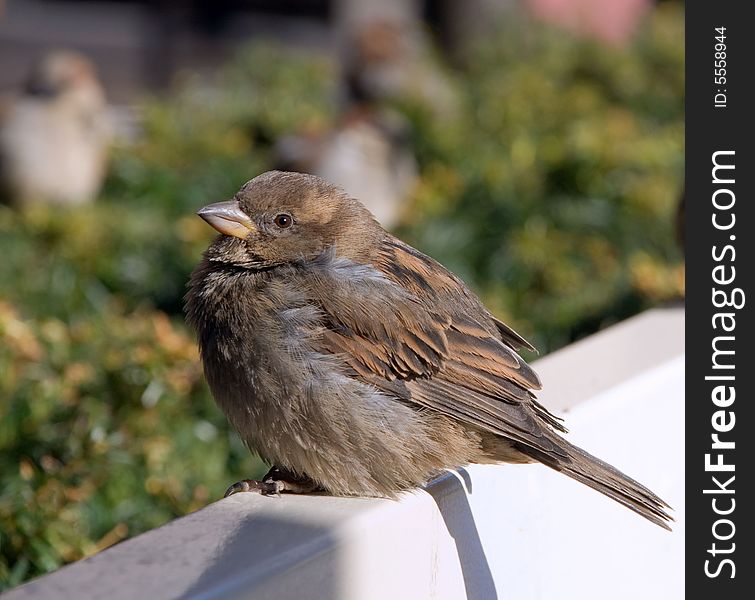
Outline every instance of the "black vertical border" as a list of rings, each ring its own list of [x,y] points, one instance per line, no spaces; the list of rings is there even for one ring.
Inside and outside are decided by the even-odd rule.
[[[749,341],[755,334],[752,314],[755,303],[755,289],[752,285],[755,256],[752,210],[755,167],[752,136],[755,131],[753,84],[755,77],[755,22],[745,13],[751,13],[751,4],[736,0],[686,2],[686,162],[685,177],[686,199],[686,471],[686,593],[690,596],[730,599],[755,598],[755,539],[752,534],[754,455],[755,426],[753,419],[755,360],[748,351]],[[713,260],[712,249],[715,244],[720,249],[728,243],[735,245],[736,255],[734,262],[725,262],[736,267],[736,281],[728,288],[741,287],[747,297],[745,307],[736,311],[735,352],[736,399],[730,408],[735,414],[735,425],[731,433],[719,435],[736,443],[735,449],[726,452],[726,461],[735,463],[734,473],[705,472],[705,453],[711,453],[712,416],[718,408],[711,401],[712,382],[704,380],[711,370],[712,340],[717,335],[727,334],[713,329],[713,314],[718,311],[712,304],[713,287],[712,270],[718,263]],[[712,224],[712,194],[719,187],[712,184],[712,153],[718,150],[735,150],[735,183],[729,187],[735,194],[736,224],[729,232],[717,231]],[[718,496],[721,508],[729,507],[728,495],[703,494],[703,490],[716,488],[711,478],[716,474],[722,482],[734,474],[735,512],[725,517],[714,514],[712,499]],[[720,86],[714,82],[715,27],[726,27],[726,85]],[[712,530],[715,520],[729,517],[737,527],[730,541],[716,541]],[[707,577],[704,562],[710,559],[709,570],[716,571],[718,562],[728,557],[734,561],[736,572],[732,580],[730,568],[724,567],[718,577]],[[714,96],[719,86],[726,89],[727,108],[714,107]],[[714,542],[721,549],[736,545],[732,554],[714,556],[709,552]],[[719,533],[726,534],[726,526],[722,526]]]

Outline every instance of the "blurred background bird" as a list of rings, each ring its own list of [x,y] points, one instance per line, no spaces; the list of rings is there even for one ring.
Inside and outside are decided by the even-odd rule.
[[[100,190],[105,173],[110,135],[106,113],[107,104],[93,64],[81,54],[66,49],[47,54],[33,66],[22,92],[16,97],[8,100],[0,111],[0,185],[8,202],[18,205],[27,205],[36,203],[79,204],[91,202]]]
[[[441,67],[432,42],[418,23],[384,17],[368,20],[354,27],[348,38],[346,49],[343,55],[344,75],[348,93],[357,102],[392,102],[410,99],[426,104],[437,118],[450,118],[458,109],[458,99],[449,78]]]
[[[362,201],[383,226],[390,229],[401,222],[402,211],[419,177],[412,144],[412,132],[410,122],[396,107],[405,102],[418,102],[427,107],[434,118],[451,119],[456,114],[458,101],[452,85],[441,69],[430,40],[416,20],[378,13],[348,22],[344,27],[341,55],[340,81],[341,107],[338,122],[330,130],[290,134],[279,139],[274,148],[274,169],[315,174],[334,183]]]
[[[355,105],[342,115],[339,123],[329,131],[287,135],[278,140],[274,148],[274,167],[281,170],[303,172],[318,175],[345,189],[353,196],[359,197],[384,227],[391,228],[399,222],[403,206],[417,180],[417,167],[410,141],[410,125],[399,113],[366,105]]]

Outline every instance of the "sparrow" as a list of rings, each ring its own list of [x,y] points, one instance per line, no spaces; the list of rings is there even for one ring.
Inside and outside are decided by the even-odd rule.
[[[107,104],[93,64],[84,56],[71,51],[56,51],[46,55],[33,66],[23,91],[6,106],[0,116],[0,186],[10,202],[19,205],[41,203],[74,205],[92,201],[96,196],[104,179],[111,133],[107,113]]]
[[[191,275],[186,296],[187,320],[196,331],[206,380],[216,401],[247,446],[273,467],[262,480],[243,480],[229,487],[226,495],[248,490],[268,494],[322,490],[335,495],[391,497],[422,485],[442,471],[474,463],[526,463],[539,462],[593,488],[668,530],[668,505],[650,490],[562,438],[565,428],[534,396],[542,382],[516,350],[534,348],[518,333],[492,315],[460,279],[436,261],[386,232],[359,201],[317,176],[272,170],[247,182],[231,200],[206,206],[196,213],[220,233]]]

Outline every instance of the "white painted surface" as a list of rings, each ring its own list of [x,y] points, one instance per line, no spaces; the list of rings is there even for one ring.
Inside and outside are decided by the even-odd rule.
[[[576,408],[568,415],[569,439],[616,466],[657,492],[675,508],[672,534],[661,529],[592,490],[542,466],[490,467],[475,466],[468,468],[475,486],[470,501],[500,598],[585,599],[671,599],[684,597],[684,362],[682,356],[610,390]],[[505,517],[496,519],[496,507]]]
[[[508,466],[472,466],[460,473],[450,473],[424,490],[406,495],[399,501],[301,496],[266,498],[250,494],[237,495],[2,595],[3,600],[30,598],[168,598],[385,599],[623,599],[672,599],[684,596],[684,405],[683,310],[651,311],[536,363],[549,399],[562,392],[567,398],[569,439],[648,485],[675,508],[674,533],[668,533],[594,491],[540,465]],[[577,380],[584,400],[568,395]]]

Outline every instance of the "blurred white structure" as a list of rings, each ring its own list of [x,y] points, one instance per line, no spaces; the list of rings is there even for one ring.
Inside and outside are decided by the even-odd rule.
[[[536,362],[547,393],[541,396],[546,406],[568,411],[569,438],[647,485],[675,507],[673,533],[669,533],[588,488],[540,465],[510,466],[474,466],[438,479],[425,490],[406,495],[400,501],[312,496],[263,497],[252,494],[238,494],[3,595],[3,600],[42,598],[161,598],[360,599],[589,599],[671,599],[684,597],[684,312],[680,309],[652,310]]]

